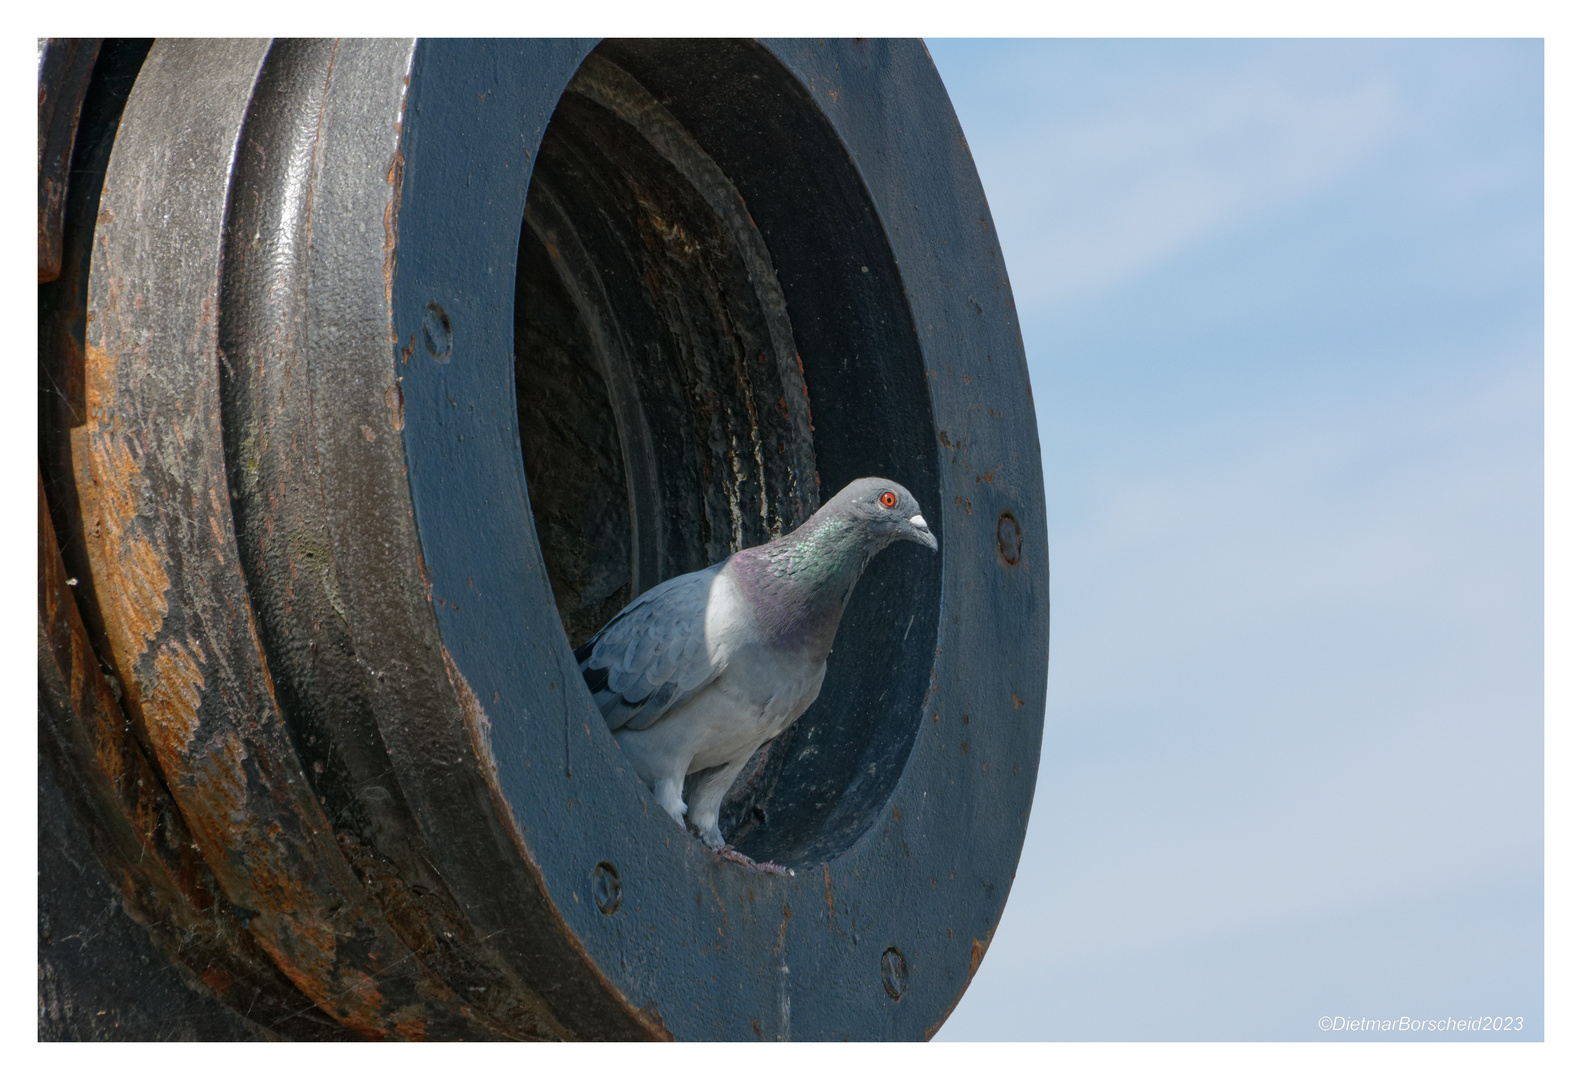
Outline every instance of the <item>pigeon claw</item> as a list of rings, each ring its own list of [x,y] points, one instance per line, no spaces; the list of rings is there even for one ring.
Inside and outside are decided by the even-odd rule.
[[[794,876],[794,871],[781,865],[771,862],[758,862],[727,844],[716,847],[709,849],[716,855],[744,866],[755,871],[774,874],[783,877]]]

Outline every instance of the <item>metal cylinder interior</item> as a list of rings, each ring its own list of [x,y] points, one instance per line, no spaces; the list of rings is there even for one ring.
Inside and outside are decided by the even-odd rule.
[[[705,148],[669,106],[696,105],[673,93],[663,103],[622,64],[675,70],[684,55],[659,44],[611,43],[593,52],[569,85],[545,133],[535,162],[519,248],[516,303],[516,388],[523,457],[538,536],[569,647],[580,645],[636,595],[669,577],[711,565],[738,549],[760,544],[799,525],[837,486],[820,486],[820,462],[839,483],[886,467],[861,464],[839,446],[818,447],[808,380],[774,254],[728,169]],[[916,713],[886,725],[862,707],[846,717],[844,735],[823,741],[818,768],[788,769],[788,754],[819,716],[818,704],[804,720],[753,758],[725,802],[725,834],[760,856],[807,862],[848,847],[893,781],[916,733]],[[806,220],[810,230],[876,223],[858,184],[859,206],[823,206]],[[734,43],[713,46],[733,60],[772,69],[772,59]],[[852,371],[850,356],[841,358],[863,397],[881,389]],[[863,641],[859,663],[874,663],[885,644]],[[898,279],[886,299],[905,308]],[[824,128],[809,102],[805,122]],[[802,777],[775,796],[788,772]],[[878,634],[900,638],[904,627],[878,629]],[[842,692],[834,678],[823,693]],[[862,262],[858,274],[878,277]]]

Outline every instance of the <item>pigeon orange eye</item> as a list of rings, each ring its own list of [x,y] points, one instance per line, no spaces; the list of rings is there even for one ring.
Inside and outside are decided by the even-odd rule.
[[[879,501],[882,506],[886,508],[892,508],[896,505],[897,501],[896,495],[890,491],[886,491],[880,496]]]

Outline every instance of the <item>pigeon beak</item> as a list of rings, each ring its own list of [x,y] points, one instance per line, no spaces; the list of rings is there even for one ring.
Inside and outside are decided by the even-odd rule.
[[[938,542],[929,529],[926,520],[919,514],[912,517],[909,522],[914,531],[909,538],[929,548],[933,551],[938,551]]]

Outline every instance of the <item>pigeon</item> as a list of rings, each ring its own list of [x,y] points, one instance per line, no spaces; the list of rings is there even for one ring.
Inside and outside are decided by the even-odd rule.
[[[915,498],[903,486],[884,478],[864,478],[848,484],[794,531],[759,546],[743,549],[710,567],[666,580],[634,599],[574,653],[588,688],[615,739],[661,807],[685,829],[690,827],[714,853],[755,869],[786,874],[784,867],[752,861],[726,844],[719,827],[719,804],[753,753],[789,727],[817,698],[842,614],[860,576],[873,556],[898,539],[939,549]],[[695,774],[689,804],[684,799],[688,777]]]

